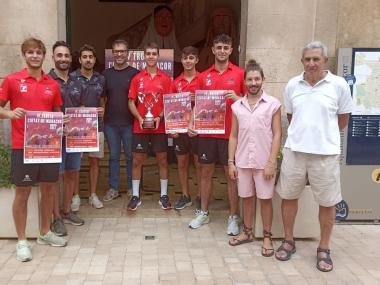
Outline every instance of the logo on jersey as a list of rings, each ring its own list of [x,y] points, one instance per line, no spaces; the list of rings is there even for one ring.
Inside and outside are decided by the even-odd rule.
[[[143,148],[141,144],[139,144],[136,146],[136,150],[143,150]]]
[[[25,84],[20,84],[20,92],[22,93],[26,93],[27,91],[27,85]]]
[[[32,181],[29,175],[27,173],[22,181],[23,182],[32,182]]]
[[[207,161],[208,160],[206,155],[207,154],[203,153],[200,158],[202,160]]]
[[[227,85],[234,85],[235,84],[235,80],[232,76],[231,78],[229,78],[226,82]]]
[[[49,96],[53,95],[53,94],[52,90],[48,87],[46,87],[44,93],[45,94]]]

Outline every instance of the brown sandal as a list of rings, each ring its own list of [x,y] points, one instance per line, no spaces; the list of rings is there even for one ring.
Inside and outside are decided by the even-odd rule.
[[[266,257],[270,257],[274,255],[274,250],[272,242],[272,233],[265,230],[263,232],[263,241],[264,243],[264,239],[268,238],[269,239],[270,239],[272,246],[272,248],[265,248],[263,245],[262,248],[262,253],[261,251],[262,256]]]
[[[240,245],[246,243],[253,242],[253,237],[252,228],[249,228],[244,225],[246,224],[243,224],[243,229],[242,233],[240,233],[237,237],[233,237],[230,241],[229,239],[229,245],[231,246],[235,246]],[[238,239],[243,235],[247,236],[246,237],[245,239]]]

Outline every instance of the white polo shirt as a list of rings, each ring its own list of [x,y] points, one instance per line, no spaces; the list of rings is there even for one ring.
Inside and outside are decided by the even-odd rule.
[[[285,112],[292,115],[292,119],[288,129],[288,136],[285,145],[293,151],[316,154],[327,155],[333,155],[340,154],[340,132],[338,124],[338,114],[352,113],[353,103],[349,86],[343,78],[335,75],[327,71],[327,75],[323,79],[313,86],[304,80],[304,73],[291,79],[285,88],[284,101]]]

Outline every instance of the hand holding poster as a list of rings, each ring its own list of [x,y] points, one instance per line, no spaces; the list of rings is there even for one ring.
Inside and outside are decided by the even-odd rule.
[[[187,132],[192,110],[191,107],[191,96],[190,92],[183,92],[181,93],[165,94],[163,98],[164,103],[164,107],[165,129],[166,133],[185,133]]]
[[[194,125],[195,131],[199,134],[225,134],[225,117],[226,107],[225,90],[196,90],[195,100],[194,121]]]
[[[84,108],[81,107],[77,108],[66,108],[66,114],[70,117],[70,121],[67,125],[66,138],[66,150],[68,153],[77,152],[95,152],[99,151],[98,126],[98,117],[97,108]]]
[[[27,111],[25,117],[24,147],[24,164],[33,163],[61,163],[62,157],[61,153],[63,126],[63,113],[59,112],[45,112]]]

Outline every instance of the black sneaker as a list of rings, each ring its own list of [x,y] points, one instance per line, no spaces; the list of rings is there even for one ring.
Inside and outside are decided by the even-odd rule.
[[[141,205],[141,203],[142,203],[140,198],[136,196],[132,196],[132,197],[129,203],[128,204],[127,209],[133,211],[134,211],[138,208],[137,207]]]
[[[201,211],[201,201],[200,196],[197,195],[195,199],[195,205],[196,211]]]
[[[170,209],[172,208],[171,203],[170,203],[168,195],[164,195],[160,197],[159,203],[161,206],[161,208],[165,210]]]
[[[179,198],[179,200],[175,202],[174,208],[177,210],[181,210],[188,206],[191,206],[192,204],[191,198],[189,196],[183,195]]]

